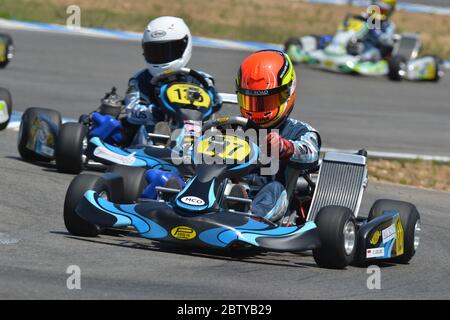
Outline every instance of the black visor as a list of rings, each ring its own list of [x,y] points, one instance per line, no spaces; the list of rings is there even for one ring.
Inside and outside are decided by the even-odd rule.
[[[168,41],[160,42],[147,42],[143,44],[143,48],[145,60],[151,64],[161,64],[168,63],[181,58],[187,46],[188,42],[188,36],[186,35],[183,39],[177,40]]]

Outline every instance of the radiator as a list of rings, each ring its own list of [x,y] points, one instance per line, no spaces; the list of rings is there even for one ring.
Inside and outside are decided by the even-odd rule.
[[[308,220],[313,221],[321,208],[332,205],[343,206],[351,209],[356,217],[358,213],[364,188],[367,184],[367,174],[366,157],[360,155],[331,152],[327,152],[324,157],[320,168],[319,175],[310,209],[308,215]]]

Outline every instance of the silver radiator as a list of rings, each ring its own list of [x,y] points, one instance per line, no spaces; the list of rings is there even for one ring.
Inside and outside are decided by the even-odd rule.
[[[324,157],[321,165],[315,191],[307,219],[313,222],[320,209],[326,206],[334,205],[347,207],[352,210],[355,216],[357,216],[359,209],[364,189],[367,184],[367,174],[366,157],[360,155],[331,152],[327,152]]]

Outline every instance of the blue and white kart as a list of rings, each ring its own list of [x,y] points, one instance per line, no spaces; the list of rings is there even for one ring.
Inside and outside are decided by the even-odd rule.
[[[82,174],[75,177],[67,190],[64,207],[64,219],[67,230],[74,236],[97,236],[106,228],[122,228],[133,227],[139,236],[152,240],[196,247],[231,250],[244,247],[252,247],[264,250],[297,252],[312,250],[314,258],[319,266],[330,268],[344,268],[351,263],[362,263],[374,260],[385,260],[406,264],[414,255],[419,243],[420,217],[415,206],[409,203],[391,200],[377,200],[366,219],[358,216],[362,195],[367,182],[366,152],[362,151],[357,154],[327,153],[321,163],[317,179],[311,178],[317,169],[317,163],[309,164],[289,163],[286,170],[286,188],[289,204],[280,220],[274,222],[252,213],[252,199],[229,194],[227,186],[261,166],[258,160],[261,151],[257,144],[241,136],[221,133],[217,135],[201,135],[191,157],[204,159],[196,164],[194,176],[184,183],[174,176],[163,178],[157,183],[146,179],[150,175],[164,177],[167,172],[116,166],[103,175]],[[245,124],[247,120],[239,117],[229,117],[208,121],[202,129]],[[299,211],[306,204],[308,209],[308,216],[302,219]],[[215,156],[227,161],[212,163],[206,160]],[[245,204],[244,209],[236,210],[232,203]],[[147,196],[151,191],[154,197]]]
[[[11,95],[8,90],[0,87],[0,131],[6,128],[10,120],[12,112],[12,102]]]
[[[19,153],[25,160],[34,161],[50,161],[55,160],[58,171],[68,173],[79,173],[85,166],[90,165],[99,166],[117,164],[167,170],[171,163],[171,151],[175,148],[184,148],[201,129],[201,123],[209,118],[220,109],[222,102],[234,102],[234,98],[224,94],[219,94],[219,103],[217,103],[215,90],[200,74],[193,70],[185,68],[170,74],[162,74],[152,79],[152,83],[155,87],[156,102],[166,116],[166,121],[157,123],[153,132],[148,133],[143,126],[135,135],[134,140],[129,143],[134,147],[128,148],[117,147],[117,142],[123,137],[122,133],[123,127],[120,120],[123,115],[123,100],[115,93],[115,88],[103,98],[100,108],[89,115],[80,116],[78,123],[70,122],[62,124],[61,117],[57,111],[38,108],[29,108],[23,113],[18,142]],[[179,80],[188,75],[197,80],[199,84],[187,83]],[[178,135],[172,142],[173,133]]]

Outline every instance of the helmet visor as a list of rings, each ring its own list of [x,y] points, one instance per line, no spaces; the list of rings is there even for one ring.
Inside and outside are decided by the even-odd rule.
[[[186,36],[182,39],[169,41],[159,42],[147,42],[143,43],[143,54],[146,61],[151,64],[162,64],[171,62],[181,58],[184,53],[188,43],[188,36]]]
[[[238,102],[241,108],[246,111],[251,112],[268,112],[278,108],[287,101],[289,97],[291,88],[290,89],[291,82],[278,88],[265,90],[250,90],[239,88],[237,94],[238,98]]]

